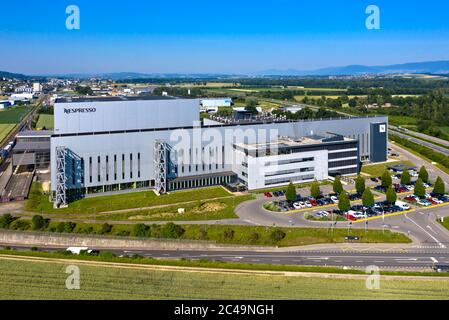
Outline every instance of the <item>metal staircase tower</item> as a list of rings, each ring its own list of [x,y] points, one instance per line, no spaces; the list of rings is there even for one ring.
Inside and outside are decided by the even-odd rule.
[[[67,147],[57,147],[56,150],[56,189],[54,205],[55,208],[60,208],[67,207],[68,204],[66,190],[67,192],[67,182],[66,167]]]

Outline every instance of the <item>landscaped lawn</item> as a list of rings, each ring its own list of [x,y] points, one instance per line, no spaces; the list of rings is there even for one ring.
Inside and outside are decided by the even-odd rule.
[[[343,278],[327,278],[316,276],[309,277],[262,274],[215,273],[198,272],[155,270],[142,265],[125,266],[117,265],[113,266],[99,262],[95,265],[87,265],[83,262],[43,261],[45,262],[9,260],[2,258],[0,262],[0,299],[7,299],[158,299],[162,300],[173,299],[235,299],[239,300],[254,299],[276,300],[281,299],[348,299],[352,300],[367,299],[449,299],[449,281],[434,280],[396,279],[382,278],[379,291],[366,289],[366,279]],[[80,290],[68,290],[65,285],[68,276],[65,272],[69,263],[76,264],[80,270]]]
[[[38,129],[42,129],[44,128],[48,130],[53,130],[54,126],[54,116],[49,114],[40,114],[39,117],[36,127]]]
[[[407,160],[405,161],[396,161],[392,162],[384,163],[369,165],[363,165],[361,171],[374,177],[378,177],[382,175],[385,170],[389,167],[393,165],[404,164],[408,166],[414,166],[414,164]]]
[[[41,213],[60,213],[93,214],[107,211],[122,210],[180,203],[185,202],[211,199],[215,198],[232,197],[233,195],[221,187],[215,187],[173,192],[162,196],[158,196],[151,190],[147,191],[135,192],[106,196],[101,196],[83,199],[70,203],[68,208],[58,209],[53,209],[53,204],[49,202],[48,195],[42,193],[40,184],[34,183],[30,192],[29,198],[26,204],[26,210]]]

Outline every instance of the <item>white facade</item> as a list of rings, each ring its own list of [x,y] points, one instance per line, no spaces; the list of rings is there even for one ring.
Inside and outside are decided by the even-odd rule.
[[[259,143],[271,141],[279,136],[299,137],[320,133],[333,132],[352,138],[357,142],[357,137],[368,139],[371,123],[383,123],[389,120],[384,117],[328,120],[318,121],[304,121],[234,124],[222,124],[215,122],[207,122],[199,128],[199,101],[195,99],[173,99],[164,97],[140,100],[129,98],[113,98],[100,100],[90,99],[79,101],[55,101],[55,132],[51,139],[51,166],[52,190],[55,190],[57,170],[55,152],[57,147],[64,147],[83,161],[82,180],[75,177],[75,184],[85,188],[103,188],[103,192],[117,189],[153,185],[155,178],[155,164],[154,145],[156,140],[166,141],[173,147],[172,158],[177,170],[176,175],[177,179],[186,179],[204,177],[210,181],[218,181],[217,176],[236,175],[244,181],[241,155],[232,148],[236,142]],[[370,150],[367,145],[362,153],[362,148],[347,150],[316,150],[297,153],[279,155],[279,161],[311,157],[315,160],[302,163],[276,165],[281,176],[272,179],[295,179],[296,174],[282,172],[292,169],[313,168],[313,179],[311,177],[312,171],[300,173],[303,178],[320,180],[325,179],[329,172],[346,168],[344,161],[364,156],[369,156]],[[273,159],[269,156],[258,158],[260,162],[248,168],[248,188],[253,189],[264,188],[267,179],[260,178],[276,169],[265,164]],[[331,154],[337,152],[361,151],[359,155],[352,153],[346,159],[343,155],[336,157]],[[191,139],[183,145],[178,140],[184,133]],[[182,180],[182,187],[199,186]],[[195,160],[186,161],[186,154],[197,156]],[[271,130],[275,131],[275,135],[268,136]],[[229,135],[233,136],[231,140],[225,139]],[[198,133],[199,139],[195,138]]]
[[[34,98],[34,94],[32,93],[20,93],[16,94],[12,94],[10,97],[11,100],[18,101],[29,101],[33,99]]]
[[[59,103],[56,100],[55,107],[55,133],[60,134],[86,132],[96,132],[126,130],[135,130],[145,128],[172,128],[188,126],[192,126],[192,123],[199,120],[197,99],[170,99],[148,100],[139,100],[109,101],[105,99],[107,101],[79,101]]]

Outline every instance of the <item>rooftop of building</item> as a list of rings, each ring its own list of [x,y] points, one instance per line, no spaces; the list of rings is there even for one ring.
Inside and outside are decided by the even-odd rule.
[[[242,143],[237,143],[236,145],[248,150],[266,149],[275,147],[276,148],[290,148],[307,145],[313,145],[327,143],[337,142],[352,141],[356,140],[333,133],[327,133],[323,135],[319,135],[313,134],[308,136],[298,137],[290,137],[280,136],[277,141],[250,144]]]
[[[181,99],[177,97],[167,96],[116,96],[114,97],[64,97],[56,99],[55,103],[71,103],[94,102],[106,102],[127,101],[135,101],[158,100],[166,100]],[[193,99],[191,98],[182,98],[185,99]]]
[[[17,138],[40,137],[49,137],[49,138],[55,133],[51,130],[25,130],[27,131],[22,131],[17,134]]]

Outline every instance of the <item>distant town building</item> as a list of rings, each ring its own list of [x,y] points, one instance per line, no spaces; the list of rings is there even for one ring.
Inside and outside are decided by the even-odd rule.
[[[201,99],[200,102],[200,110],[203,112],[207,112],[208,108],[228,107],[232,107],[232,99],[230,98],[208,98],[206,99]]]
[[[33,92],[35,93],[39,93],[43,91],[43,87],[40,83],[36,82],[37,83],[33,83]]]
[[[24,86],[20,86],[15,89],[15,93],[33,93],[33,88],[28,87]]]
[[[17,94],[12,94],[10,97],[11,100],[16,101],[29,101],[33,99],[34,95],[33,93],[15,93]]]

